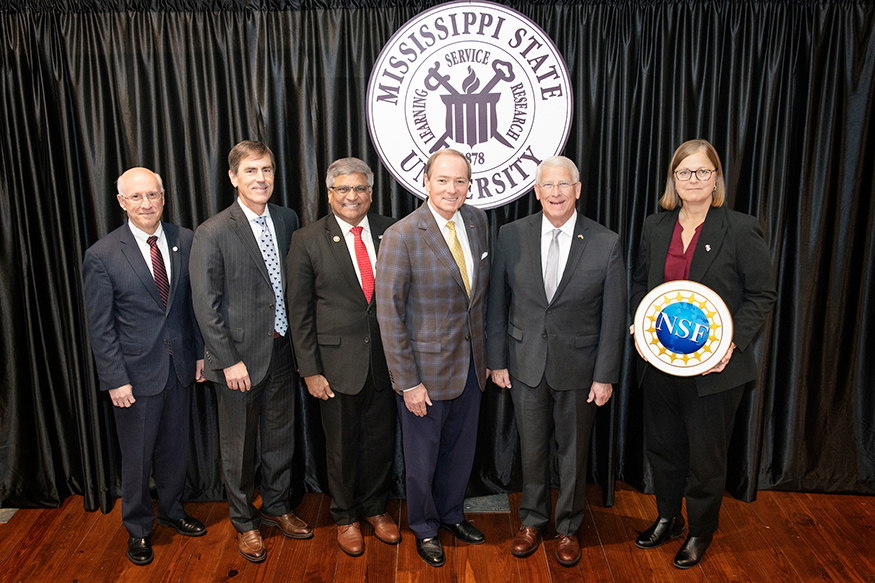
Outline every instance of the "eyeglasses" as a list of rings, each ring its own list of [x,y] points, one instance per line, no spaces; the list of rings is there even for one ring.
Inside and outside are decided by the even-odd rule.
[[[689,181],[694,173],[699,181],[707,181],[716,170],[712,169],[702,168],[694,171],[688,170],[682,170],[674,172],[674,174],[679,181]]]
[[[150,201],[156,201],[163,195],[163,191],[159,192],[152,191],[144,194],[138,193],[129,196],[119,195],[124,199],[134,203],[141,203],[144,199],[148,199]]]
[[[353,187],[345,186],[333,187],[329,187],[329,189],[342,196],[346,195],[352,190],[356,194],[363,194],[367,193],[370,187],[361,185],[357,185]]]
[[[567,191],[577,184],[577,183],[562,182],[554,184],[554,183],[547,182],[539,185],[541,189],[547,192],[551,192],[555,188],[557,188],[561,191]]]

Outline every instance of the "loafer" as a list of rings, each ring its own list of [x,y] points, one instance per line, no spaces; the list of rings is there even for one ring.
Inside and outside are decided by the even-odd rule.
[[[354,557],[362,555],[364,551],[364,541],[361,532],[359,522],[355,522],[347,525],[338,525],[338,534],[337,538],[339,547],[348,555]]]
[[[536,551],[540,542],[540,531],[537,529],[522,525],[512,541],[512,555],[519,557],[525,557],[530,555]]]
[[[416,538],[416,546],[418,554],[426,564],[435,567],[441,567],[445,562],[445,557],[440,540],[436,537],[422,539]]]
[[[247,560],[254,563],[260,563],[266,559],[266,550],[262,538],[258,529],[237,533],[238,552]]]
[[[562,565],[568,567],[575,565],[581,559],[581,551],[580,546],[575,536],[561,535],[555,554],[557,561]]]
[[[676,538],[682,536],[684,531],[684,520],[682,514],[672,518],[660,518],[638,536],[635,542],[636,546],[643,549],[657,548],[670,538]]]
[[[401,534],[395,522],[387,512],[379,515],[366,517],[366,519],[373,527],[375,536],[381,541],[387,544],[393,545],[399,543],[401,539]]]
[[[477,545],[485,542],[485,537],[481,531],[466,520],[461,521],[463,522],[454,525],[448,524],[441,524],[441,527],[450,532],[459,540],[466,543]]]
[[[700,563],[713,539],[713,533],[708,535],[699,537],[695,536],[688,536],[680,549],[676,555],[674,561],[674,566],[680,569],[688,569],[694,567]]]
[[[260,514],[263,524],[279,527],[286,537],[296,539],[307,539],[313,537],[313,530],[307,524],[292,512],[287,513],[281,516],[272,516],[267,514],[262,511]]]
[[[150,542],[147,538],[141,537],[129,537],[127,553],[126,554],[129,560],[136,565],[145,565],[151,563],[154,557]]]
[[[206,535],[206,528],[200,521],[186,514],[182,519],[175,520],[159,516],[157,518],[157,523],[162,526],[174,528],[180,534],[184,536],[195,537]]]

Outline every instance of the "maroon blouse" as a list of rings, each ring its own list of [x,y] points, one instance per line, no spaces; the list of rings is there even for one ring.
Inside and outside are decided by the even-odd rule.
[[[702,227],[702,223],[696,228],[695,233],[687,248],[686,254],[684,251],[682,237],[683,228],[678,218],[675,226],[668,252],[665,263],[664,281],[683,280],[689,279],[690,265],[694,254],[698,238]]]

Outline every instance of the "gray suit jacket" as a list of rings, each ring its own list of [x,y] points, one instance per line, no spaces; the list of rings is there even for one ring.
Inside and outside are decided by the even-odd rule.
[[[84,284],[88,330],[102,390],[108,390],[131,384],[134,396],[154,395],[163,391],[168,379],[169,349],[172,345],[175,372],[181,386],[189,386],[194,380],[196,360],[203,354],[203,345],[193,313],[188,267],[193,234],[190,230],[166,223],[162,223],[170,254],[170,288],[165,308],[152,275],[128,225],[124,224],[95,243],[86,252],[82,269]]]
[[[470,299],[467,294],[457,265],[426,201],[415,211],[388,229],[384,235],[377,264],[376,291],[379,323],[393,387],[398,393],[423,383],[428,391],[431,401],[457,398],[464,389],[473,351],[475,369],[481,390],[486,386],[485,311],[490,263],[486,215],[483,211],[467,204],[461,207],[460,212],[465,225],[475,267]]]
[[[275,318],[275,297],[268,273],[257,241],[237,200],[231,206],[201,224],[195,232],[191,254],[190,271],[195,313],[205,342],[205,376],[209,381],[225,383],[223,369],[243,361],[247,368],[252,386],[258,384],[266,375],[271,360]],[[276,245],[282,271],[284,294],[287,280],[282,259],[287,255],[292,232],[298,228],[298,216],[291,208],[268,204],[276,233]]]
[[[510,375],[530,386],[538,386],[543,377],[553,390],[589,390],[592,382],[615,383],[619,381],[624,338],[626,333],[626,276],[618,234],[578,213],[567,263],[552,301],[547,302],[542,271],[541,246],[542,212],[503,226],[500,231],[493,261],[487,321],[488,350],[487,365],[492,369],[509,369]]]
[[[294,233],[286,262],[286,268],[289,280],[288,292],[289,322],[300,376],[324,375],[335,392],[350,395],[358,394],[364,386],[370,369],[376,390],[388,388],[390,384],[376,313],[376,299],[366,300],[355,271],[354,265],[342,232],[334,215],[330,214]],[[375,250],[379,254],[382,234],[396,219],[368,213],[368,221]]]

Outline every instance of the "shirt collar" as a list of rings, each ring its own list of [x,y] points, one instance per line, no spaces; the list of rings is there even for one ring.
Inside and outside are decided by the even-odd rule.
[[[575,210],[571,217],[559,228],[561,232],[573,238],[574,230],[576,223],[578,212]],[[548,234],[552,235],[552,232],[555,228],[546,217],[542,215],[541,228],[541,235],[542,237]]]
[[[435,219],[437,224],[442,231],[450,220],[454,221],[454,227],[464,226],[464,222],[458,209],[449,220],[440,215],[434,207],[429,199],[427,199],[427,204]]]
[[[339,217],[335,214],[334,216],[341,230],[346,236],[349,232],[355,227]],[[368,216],[365,215],[358,225],[362,227],[362,234],[370,233],[369,226]]]
[[[265,206],[265,210],[263,215],[258,215],[243,203],[243,202],[238,195],[237,203],[241,208],[248,222],[252,222],[260,216],[264,216],[267,220],[271,219],[269,208],[269,204]]]
[[[135,239],[145,244],[148,244],[148,238],[152,236],[157,236],[160,241],[163,236],[163,224],[159,221],[156,231],[151,235],[143,231],[137,227],[128,219],[128,225]]]

